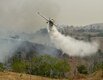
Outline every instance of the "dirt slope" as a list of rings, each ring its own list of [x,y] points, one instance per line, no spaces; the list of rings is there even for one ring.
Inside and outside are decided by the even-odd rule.
[[[44,77],[36,76],[25,74],[20,73],[8,72],[0,72],[0,80],[56,80],[54,79],[46,78]]]
[[[53,79],[39,76],[30,75],[21,73],[9,72],[0,72],[0,80],[68,80],[70,79]],[[70,80],[103,80],[103,71],[101,70],[98,71],[92,74],[85,76],[87,75],[84,75],[78,74],[71,79]]]
[[[87,75],[83,75],[79,74],[76,76],[75,76],[73,80],[103,80],[103,71],[101,70],[98,71],[92,74],[85,76]]]

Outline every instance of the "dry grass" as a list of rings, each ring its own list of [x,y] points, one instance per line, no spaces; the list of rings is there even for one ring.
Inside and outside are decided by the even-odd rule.
[[[103,71],[101,70],[98,71],[88,76],[88,80],[103,80]]]
[[[20,73],[10,72],[0,72],[0,80],[66,80],[66,79],[53,79],[44,77],[31,75],[27,74]],[[98,71],[92,74],[86,76],[86,75],[79,74],[73,78],[69,80],[102,80],[103,80],[103,71],[101,70]],[[67,79],[68,80],[70,79]]]
[[[75,77],[73,80],[103,80],[103,71],[101,70],[98,71],[92,74],[85,76],[87,75],[83,75],[79,74],[76,76]]]
[[[35,76],[27,74],[18,73],[10,72],[0,72],[0,80],[58,80],[56,79],[52,79],[44,77],[39,76]]]

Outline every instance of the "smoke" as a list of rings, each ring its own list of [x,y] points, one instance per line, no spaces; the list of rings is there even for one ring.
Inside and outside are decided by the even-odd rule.
[[[10,39],[10,35],[11,36],[17,35],[14,33],[21,33],[23,32],[28,33],[32,33],[41,28],[41,26],[45,26],[45,25],[42,18],[37,16],[36,12],[40,11],[40,12],[48,17],[49,17],[49,16],[54,18],[55,19],[59,11],[59,6],[52,1],[50,0],[0,0],[0,62],[5,62],[5,60],[6,60],[14,54],[13,52],[17,49],[22,42],[23,41],[21,41],[17,39]],[[25,38],[23,38],[21,39],[25,41]]]
[[[21,32],[19,31],[24,32],[33,32],[41,28],[41,26],[45,26],[45,25],[42,18],[38,17],[39,16],[35,13],[39,11],[40,11],[40,12],[48,17],[49,17],[49,16],[54,18],[55,19],[59,11],[59,6],[57,4],[50,0],[0,0],[0,29],[5,29],[5,31],[14,31],[19,32],[17,31]]]
[[[65,36],[63,35],[59,32],[57,30],[55,26],[53,26],[52,31],[49,31],[50,36],[52,41],[58,49],[61,49],[62,51],[70,56],[78,56],[82,57],[87,56],[94,54],[98,51],[99,44],[95,41],[90,42],[86,42],[81,40],[77,40],[69,36]]]
[[[22,41],[13,39],[7,38],[8,39],[4,38],[0,38],[0,62],[4,62],[8,60],[8,58],[12,57],[12,55],[13,55],[15,50],[18,48],[21,43],[21,42]]]

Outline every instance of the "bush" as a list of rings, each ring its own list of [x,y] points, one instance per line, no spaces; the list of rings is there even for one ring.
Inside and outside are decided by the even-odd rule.
[[[0,71],[4,71],[4,66],[1,62],[0,65]]]
[[[40,56],[33,58],[32,63],[32,65],[31,74],[45,76],[50,77],[54,77],[56,78],[60,77],[64,77],[65,76],[64,73],[68,72],[70,69],[68,62],[65,60],[60,59],[53,57],[52,57],[48,55],[42,55],[44,56]]]
[[[78,72],[82,74],[88,74],[88,70],[87,70],[86,66],[82,65],[79,65],[77,68]]]
[[[29,60],[24,60],[16,58],[13,59],[12,66],[13,71],[18,72],[23,72],[34,75],[46,76],[47,77],[52,77],[56,78],[65,77],[65,75],[64,74],[70,70],[70,67],[67,61],[62,59],[56,58],[49,55],[40,55],[42,56],[37,56],[32,58]]]
[[[26,65],[24,61],[22,60],[14,59],[11,66],[13,71],[18,72],[26,72]]]
[[[102,63],[98,63],[94,65],[93,69],[94,70],[92,71],[103,70],[103,61]]]

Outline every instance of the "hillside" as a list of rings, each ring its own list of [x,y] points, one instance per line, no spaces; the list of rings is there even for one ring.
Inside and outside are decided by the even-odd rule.
[[[67,79],[54,79],[45,77],[37,76],[26,74],[21,73],[9,72],[0,72],[0,80],[69,80]],[[72,78],[71,80],[103,80],[103,71],[100,70],[92,74],[85,76],[87,75],[83,75],[79,74]]]
[[[11,72],[0,72],[0,80],[52,80],[52,79],[38,76],[34,76],[26,74],[17,73]]]
[[[96,71],[96,72],[86,76],[84,75],[78,74],[80,75],[75,76],[73,80],[103,80],[103,71],[99,70],[100,71]]]
[[[98,35],[93,34],[96,33],[94,32],[96,31],[91,32],[90,33],[96,36],[89,36],[86,34],[90,34],[87,32],[85,32],[86,30],[91,31],[92,29],[90,28],[94,26],[87,26],[89,29],[84,28],[76,29],[75,27],[68,28],[68,30],[67,31],[66,27],[62,27],[65,28],[62,30],[66,33],[63,33],[69,35],[68,31],[69,33],[70,29],[72,34],[73,32],[72,37],[73,37],[79,40],[79,36],[82,39],[82,37],[86,37],[82,40],[88,39],[88,40],[86,41],[96,40],[97,40],[101,43],[98,52],[94,55],[86,57],[81,58],[79,57],[71,57],[65,54],[62,55],[62,51],[57,49],[53,46],[51,42],[48,34],[46,29],[42,29],[34,33],[28,33],[30,34],[25,33],[21,33],[16,35],[14,33],[13,37],[12,35],[5,38],[0,38],[0,40],[1,46],[2,44],[0,51],[1,49],[0,55],[3,57],[0,57],[1,62],[3,62],[5,57],[9,55],[10,58],[5,61],[7,61],[5,65],[4,63],[5,70],[6,70],[10,69],[11,72],[11,68],[12,63],[16,57],[17,58],[20,60],[24,61],[26,63],[25,61],[30,62],[31,59],[35,57],[41,56],[42,55],[47,54],[53,57],[57,57],[59,59],[64,59],[68,60],[68,64],[70,64],[71,70],[67,75],[65,74],[63,74],[66,78],[71,76],[74,77],[74,80],[101,80],[96,78],[101,78],[101,77],[103,73],[100,71],[93,73],[96,66],[97,65],[103,64],[103,36],[97,36]],[[0,72],[0,80],[6,80],[6,79],[7,78],[12,78],[7,80],[17,80],[16,79],[20,80],[25,80],[30,78],[30,75],[22,74],[24,75],[18,74],[20,73],[6,72]],[[85,65],[85,67],[87,68],[87,72],[89,73],[88,77],[87,75],[82,75],[78,73],[77,68],[80,65]],[[31,76],[34,78],[30,80],[48,80],[48,78],[41,77],[37,76]],[[98,28],[95,28],[97,30],[96,32],[98,32],[103,35],[103,33],[101,33],[99,31]],[[29,70],[28,66],[27,65],[26,69]],[[3,55],[2,53],[6,53],[6,54],[7,55]],[[98,27],[100,25],[98,23],[98,26],[94,24],[95,25]],[[33,72],[37,71],[37,69],[35,70]],[[72,28],[74,29],[72,30],[71,30]],[[8,55],[7,52],[8,52],[9,52]],[[56,71],[58,69],[57,67]],[[101,70],[101,65],[100,68]],[[74,32],[75,30],[75,34]],[[60,32],[62,33],[64,32]],[[32,64],[34,64],[33,62]],[[40,69],[42,69],[41,67]],[[102,26],[101,27],[102,29]],[[76,34],[77,33],[79,34]],[[47,60],[48,62],[48,59]],[[90,38],[90,40],[89,39]]]

